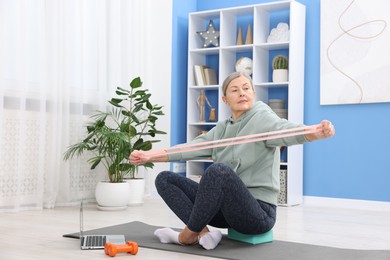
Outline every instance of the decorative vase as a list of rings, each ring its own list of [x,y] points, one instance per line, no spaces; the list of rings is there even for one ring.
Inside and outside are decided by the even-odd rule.
[[[133,178],[131,179],[126,179],[127,182],[129,186],[129,196],[127,202],[129,206],[132,206],[144,204],[143,203],[145,188],[145,179],[143,178]]]
[[[102,181],[97,184],[95,191],[95,197],[98,204],[98,209],[103,210],[122,210],[127,208],[128,200],[130,193],[129,184],[126,182],[113,183],[106,181]]]
[[[236,45],[243,45],[243,40],[242,29],[243,28],[239,27],[237,38]]]
[[[274,70],[273,71],[273,77],[272,75],[273,82],[287,82],[288,80],[288,70],[286,69],[276,69]]]
[[[245,44],[253,44],[253,38],[251,26],[249,23],[247,30],[247,32]]]

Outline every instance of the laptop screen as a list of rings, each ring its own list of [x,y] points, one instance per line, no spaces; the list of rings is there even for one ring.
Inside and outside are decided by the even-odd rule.
[[[80,235],[79,233],[80,239],[80,243],[82,244],[83,242],[83,238],[82,240],[83,236],[83,200],[81,200],[80,207]]]

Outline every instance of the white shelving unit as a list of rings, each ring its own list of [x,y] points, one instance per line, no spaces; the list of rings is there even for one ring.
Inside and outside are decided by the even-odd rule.
[[[279,95],[283,95],[288,109],[288,119],[293,122],[303,123],[304,101],[304,59],[305,37],[305,6],[295,1],[282,1],[277,2],[198,12],[189,13],[188,66],[187,126],[187,141],[193,140],[202,130],[208,130],[215,126],[216,122],[207,122],[207,117],[209,109],[206,103],[206,122],[199,121],[199,110],[196,102],[203,88],[212,105],[217,111],[217,120],[224,120],[230,116],[230,110],[221,100],[222,96],[221,85],[224,79],[235,70],[236,61],[241,57],[250,57],[253,62],[253,71],[252,76],[256,91],[256,99],[268,103],[269,99]],[[302,187],[303,177],[303,145],[297,145],[286,148],[286,162],[282,163],[282,167],[287,168],[287,200],[285,205],[296,205],[302,203],[303,195]],[[274,55],[283,54],[289,57],[289,82],[272,83],[272,68],[271,63]],[[195,86],[194,65],[205,65],[215,69],[218,75],[218,85]],[[202,48],[203,41],[197,33],[206,30],[210,20],[214,22],[216,30],[220,30],[219,47]],[[290,37],[289,42],[267,43],[267,39],[272,28],[276,27],[279,22],[289,23]],[[186,177],[197,179],[212,161],[206,160],[193,160],[186,163]],[[240,26],[245,34],[246,28],[250,23],[253,35],[253,44],[241,45],[236,45],[238,31]]]

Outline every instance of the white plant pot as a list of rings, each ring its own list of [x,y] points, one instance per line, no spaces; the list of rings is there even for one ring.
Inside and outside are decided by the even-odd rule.
[[[95,191],[95,197],[98,204],[98,208],[102,210],[121,210],[127,208],[128,200],[130,193],[129,186],[127,182],[113,183],[105,181],[102,181],[97,184]]]
[[[127,179],[126,181],[128,182],[130,189],[128,200],[128,205],[130,206],[139,205],[143,204],[145,188],[145,179],[141,178],[135,178],[133,179]]]
[[[288,80],[288,70],[286,69],[276,69],[274,70],[273,71],[273,82],[287,82]]]

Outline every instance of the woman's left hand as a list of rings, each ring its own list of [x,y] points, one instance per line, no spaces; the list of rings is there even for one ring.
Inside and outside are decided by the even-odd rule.
[[[332,123],[331,122],[327,120],[323,120],[320,124],[319,126],[320,130],[318,132],[310,134],[305,135],[306,139],[308,139],[308,141],[312,141],[329,138],[334,136],[335,134],[335,129]]]

